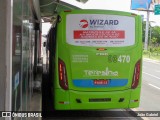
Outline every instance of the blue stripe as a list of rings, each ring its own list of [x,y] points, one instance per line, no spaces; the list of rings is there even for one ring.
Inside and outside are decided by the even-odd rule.
[[[75,79],[74,81],[73,79],[73,84],[78,87],[94,88],[97,87],[95,88],[106,87],[121,87],[127,85],[128,81],[128,79],[110,79],[108,84],[106,85],[94,85],[94,80],[90,79]]]

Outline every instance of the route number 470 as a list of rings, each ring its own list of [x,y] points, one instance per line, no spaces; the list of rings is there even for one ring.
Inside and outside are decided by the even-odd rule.
[[[130,61],[130,56],[128,55],[122,55],[118,56],[118,62],[122,63],[126,63],[124,62],[129,63]]]

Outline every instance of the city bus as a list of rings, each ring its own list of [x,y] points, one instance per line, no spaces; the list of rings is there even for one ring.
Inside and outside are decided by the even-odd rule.
[[[49,61],[51,65],[51,75],[52,93],[55,110],[89,110],[114,109],[119,109],[134,108],[139,106],[141,85],[142,67],[142,24],[141,17],[133,13],[124,12],[120,11],[100,10],[74,10],[70,11],[64,11],[59,14],[56,24],[53,25],[48,35],[48,40],[51,41],[50,44],[52,50],[52,54]]]

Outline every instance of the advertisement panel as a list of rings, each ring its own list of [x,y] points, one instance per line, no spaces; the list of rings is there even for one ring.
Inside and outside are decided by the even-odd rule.
[[[134,17],[124,16],[115,15],[95,14],[69,14],[68,16],[67,14],[66,31],[66,40],[68,44],[79,46],[97,46],[114,47],[119,46],[117,47],[129,46],[134,45],[135,41],[135,19]],[[126,23],[130,23],[128,24],[126,26]]]
[[[134,10],[149,10],[151,2],[153,1],[151,0],[131,0],[131,9]]]

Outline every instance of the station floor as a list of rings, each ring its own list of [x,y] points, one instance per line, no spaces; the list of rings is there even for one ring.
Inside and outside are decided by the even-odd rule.
[[[46,51],[45,47],[43,47],[42,52],[42,59],[41,64],[38,65],[38,67],[37,74],[35,79],[34,86],[33,94],[31,100],[30,107],[30,111],[37,111],[42,113],[42,73],[46,71],[46,64],[45,66],[46,62]],[[40,118],[35,118],[32,120],[42,120],[42,118],[38,117]],[[44,43],[44,41],[46,40],[42,39]],[[33,119],[28,119],[31,120]]]
[[[34,81],[34,87],[33,94],[31,100],[30,107],[30,111],[41,112],[42,110],[42,94],[41,89],[42,75],[43,74],[39,73],[36,75],[35,83]],[[31,118],[28,120],[42,120],[42,118],[40,117],[38,118]]]
[[[32,97],[30,107],[30,111],[41,111],[42,113],[42,76],[43,70],[45,73],[46,69],[46,64],[45,66],[46,60],[46,50],[44,46],[42,50],[42,55],[41,64],[38,64],[37,73],[34,84],[34,88]],[[42,41],[43,42],[46,40],[43,38]]]

